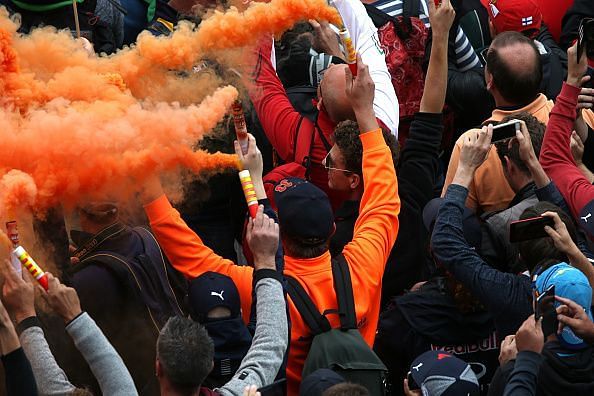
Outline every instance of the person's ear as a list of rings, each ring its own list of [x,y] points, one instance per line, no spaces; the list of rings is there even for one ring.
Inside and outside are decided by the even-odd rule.
[[[488,20],[490,35],[491,35],[491,39],[494,39],[497,34],[497,32],[493,24],[491,19]]]
[[[493,82],[493,77],[491,73],[489,72],[487,67],[485,67],[484,76],[485,74],[485,80],[487,91],[491,91],[493,88],[494,87]]]
[[[322,104],[323,100],[320,96],[317,101],[316,107],[318,111],[322,111]]]
[[[514,171],[514,165],[512,161],[510,160],[508,156],[504,156],[505,162],[504,167],[505,165],[505,170],[508,175],[512,175]]]
[[[361,182],[361,178],[358,174],[354,173],[352,173],[350,177],[350,188],[353,190],[357,189],[359,186]]]

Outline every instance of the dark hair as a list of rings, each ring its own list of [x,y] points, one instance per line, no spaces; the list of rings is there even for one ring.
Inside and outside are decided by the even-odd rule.
[[[487,52],[486,61],[487,70],[492,74],[494,83],[498,90],[505,99],[513,104],[522,105],[528,104],[535,99],[539,92],[543,76],[539,51],[533,41],[520,33],[512,31],[508,31],[497,35],[493,41]],[[517,69],[510,65],[510,59],[506,59],[502,58],[499,50],[504,47],[515,45],[516,44],[523,44],[531,47],[534,55],[534,61],[532,67],[527,69],[523,68]]]
[[[516,119],[517,119],[525,122],[527,127],[536,157],[539,158],[543,139],[546,128],[546,125],[528,112],[521,112],[506,117],[500,122],[502,123]],[[530,171],[524,162],[521,160],[519,150],[519,143],[514,142],[510,150],[508,147],[509,140],[504,140],[495,144],[498,155],[503,164],[505,155],[526,175],[530,175]]]
[[[370,394],[368,390],[364,387],[358,384],[346,382],[344,383],[340,383],[332,386],[323,392],[321,396],[369,396]]]
[[[285,255],[296,258],[305,259],[318,257],[325,253],[329,248],[330,238],[325,239],[311,240],[300,238],[283,231],[281,226],[280,234]]]
[[[300,85],[309,85],[309,55],[313,39],[313,27],[307,22],[302,22],[294,26],[294,28],[284,33],[277,47],[277,73],[284,87],[287,88]]]
[[[162,329],[157,340],[157,357],[168,380],[182,393],[191,394],[197,390],[201,385],[212,369],[214,354],[214,345],[205,328],[197,322],[185,317],[171,317]]]
[[[340,150],[345,160],[346,169],[358,174],[362,176],[362,170],[363,148],[362,143],[359,137],[360,133],[358,124],[354,121],[347,120],[338,124],[334,133],[334,141]],[[384,139],[391,151],[395,168],[397,166],[399,153],[398,141],[389,130],[382,129]]]
[[[519,242],[518,247],[522,259],[531,273],[536,267],[540,266],[544,268],[567,260],[566,256],[554,246],[553,240],[549,237],[545,237]],[[547,201],[542,201],[524,210],[520,217],[520,220],[537,217],[548,211],[557,213],[567,228],[569,234],[573,241],[577,242],[577,231],[574,223],[571,217],[564,212],[561,208]]]

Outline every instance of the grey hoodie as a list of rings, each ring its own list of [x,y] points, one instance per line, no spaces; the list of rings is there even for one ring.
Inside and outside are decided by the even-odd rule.
[[[97,380],[104,395],[138,395],[134,383],[123,361],[90,316],[85,311],[67,325],[66,330],[73,340],[77,348],[87,362]],[[40,395],[68,395],[76,388],[69,381],[65,373],[58,365],[53,356],[45,339],[43,331],[40,326],[35,324],[20,333],[20,341],[27,357],[31,363],[36,382]]]

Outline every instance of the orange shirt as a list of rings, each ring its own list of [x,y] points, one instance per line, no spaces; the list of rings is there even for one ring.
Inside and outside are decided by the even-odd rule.
[[[350,268],[359,330],[369,346],[373,346],[379,315],[382,277],[387,259],[398,233],[398,216],[400,208],[396,176],[390,152],[379,129],[361,135],[363,147],[363,169],[364,191],[360,206],[360,214],[355,225],[353,241],[345,246],[343,253]],[[237,265],[220,257],[202,243],[201,239],[187,227],[177,211],[172,207],[166,197],[162,196],[145,207],[153,232],[173,266],[191,279],[209,271],[219,272],[231,277],[239,290],[244,320],[249,320],[252,286],[252,268]],[[326,252],[321,256],[310,259],[299,259],[285,256],[285,273],[294,277],[301,283],[321,312],[330,309],[337,309],[336,296],[333,287],[330,253]],[[309,331],[293,304],[289,301],[289,310],[292,326],[287,372],[289,395],[297,395],[304,362],[310,346]],[[340,326],[337,315],[329,315],[328,319],[333,327]]]
[[[495,147],[492,145],[486,160],[476,171],[470,186],[466,206],[480,213],[486,213],[507,208],[515,194],[509,185],[503,172],[503,168]],[[544,123],[548,123],[549,115],[554,103],[546,98],[542,93],[536,100],[521,109],[510,111],[495,109],[489,120],[500,121],[506,117],[521,112],[528,112]],[[457,140],[451,156],[442,193],[442,198],[454,178],[458,165],[464,136],[467,132]]]

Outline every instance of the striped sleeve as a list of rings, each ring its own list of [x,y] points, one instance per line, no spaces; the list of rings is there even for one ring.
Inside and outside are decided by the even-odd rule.
[[[456,63],[460,71],[463,72],[476,67],[482,67],[479,59],[466,35],[458,25],[455,42]],[[390,16],[394,17],[402,15],[403,11],[403,0],[377,0],[373,5]],[[427,28],[430,28],[430,24],[428,15],[429,13],[426,0],[421,0],[420,2],[419,19],[424,23]]]

